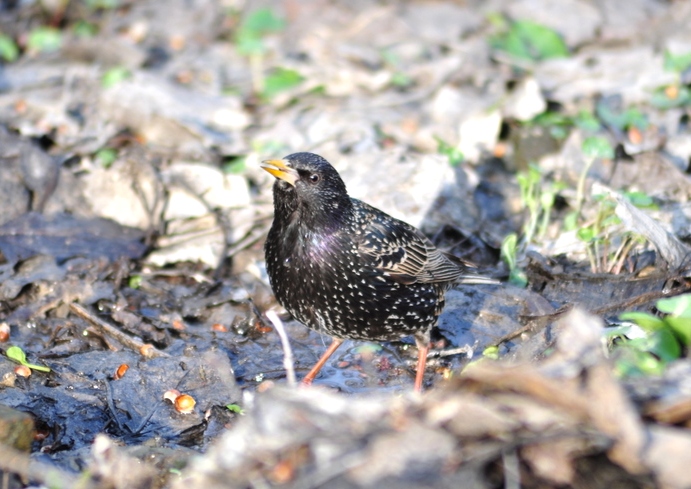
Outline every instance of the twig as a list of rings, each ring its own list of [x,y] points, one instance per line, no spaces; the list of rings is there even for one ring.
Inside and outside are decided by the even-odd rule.
[[[462,354],[466,354],[467,358],[472,359],[474,355],[474,349],[477,343],[473,345],[463,345],[465,346],[450,349],[440,350],[433,350],[428,353],[428,358],[439,358]]]
[[[273,309],[266,312],[266,316],[271,322],[279,335],[284,353],[284,358],[283,363],[286,370],[288,385],[292,387],[296,385],[296,377],[294,367],[294,360],[292,351],[283,323]]]
[[[76,303],[69,303],[70,310],[78,316],[88,321],[100,329],[102,333],[115,339],[123,345],[141,354],[145,350],[141,349],[146,346],[146,356],[151,357],[168,357],[169,355],[157,349],[151,345],[147,345],[140,340],[130,336],[104,321],[91,313],[87,309]]]

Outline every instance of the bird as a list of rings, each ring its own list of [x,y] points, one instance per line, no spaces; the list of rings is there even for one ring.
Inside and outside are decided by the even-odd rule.
[[[266,267],[271,287],[278,302],[296,319],[308,327],[331,337],[332,342],[315,365],[302,380],[302,385],[310,385],[329,358],[346,339],[373,341],[392,341],[412,336],[418,348],[417,369],[414,390],[421,393],[430,345],[430,332],[443,308],[445,292],[455,283],[488,284],[497,281],[478,273],[476,268],[456,257],[441,251],[418,229],[360,200],[350,197],[344,182],[334,167],[324,157],[308,152],[298,152],[279,159],[264,160],[260,166],[274,177],[273,190],[274,218],[264,246]]]

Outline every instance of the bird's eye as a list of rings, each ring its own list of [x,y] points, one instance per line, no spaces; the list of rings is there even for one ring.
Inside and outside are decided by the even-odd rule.
[[[309,176],[309,180],[311,183],[315,183],[319,182],[320,178],[320,176],[319,175],[315,173],[316,174],[312,174]]]

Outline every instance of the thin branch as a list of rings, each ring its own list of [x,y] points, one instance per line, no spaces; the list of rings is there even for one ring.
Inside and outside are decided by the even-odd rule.
[[[288,386],[294,387],[297,384],[295,375],[293,353],[283,324],[275,311],[271,310],[266,312],[266,316],[271,322],[279,335],[284,353],[284,367],[286,370]]]
[[[70,303],[69,307],[72,312],[83,319],[87,320],[94,325],[104,334],[115,339],[123,345],[141,354],[146,350],[146,356],[151,357],[168,357],[168,354],[157,349],[151,345],[147,345],[140,340],[128,335],[116,327],[111,325],[94,315],[82,306],[76,303]],[[146,347],[143,351],[142,347]]]

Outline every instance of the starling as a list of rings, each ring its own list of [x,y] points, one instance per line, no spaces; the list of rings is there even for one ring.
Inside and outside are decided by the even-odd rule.
[[[278,301],[295,318],[310,328],[332,337],[333,341],[314,367],[303,380],[302,384],[311,384],[321,368],[345,339],[376,341],[390,341],[413,335],[418,348],[418,357],[415,390],[421,390],[430,340],[430,332],[443,308],[445,291],[455,283],[496,283],[491,279],[475,274],[468,264],[439,250],[416,228],[348,195],[345,184],[331,164],[316,154],[300,152],[281,159],[264,161],[261,167],[276,178],[273,188],[274,218],[265,246],[266,265],[271,285]]]

